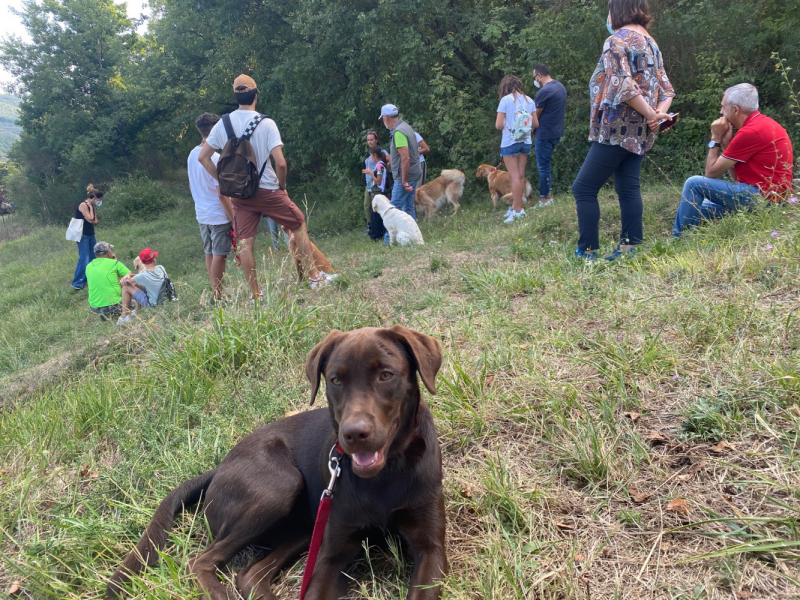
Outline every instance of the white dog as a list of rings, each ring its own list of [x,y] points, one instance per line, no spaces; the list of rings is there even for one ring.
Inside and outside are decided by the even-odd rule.
[[[388,232],[391,244],[399,243],[401,245],[424,244],[424,240],[417,224],[411,216],[403,211],[392,206],[388,198],[383,195],[376,195],[372,201],[372,210],[380,214],[382,218],[384,226]]]

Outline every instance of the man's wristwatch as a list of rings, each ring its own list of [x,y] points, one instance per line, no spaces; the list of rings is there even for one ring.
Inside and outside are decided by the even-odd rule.
[[[284,191],[286,190],[286,186],[284,185],[279,185],[279,188],[277,189]]]
[[[708,148],[710,149],[717,148],[717,147],[721,148],[721,144],[722,143],[711,140],[708,144]]]

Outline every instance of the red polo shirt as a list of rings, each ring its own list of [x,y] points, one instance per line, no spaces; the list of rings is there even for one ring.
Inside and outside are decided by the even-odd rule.
[[[775,194],[781,197],[792,189],[793,152],[790,139],[784,128],[772,119],[756,111],[748,116],[740,130],[736,133],[731,142],[722,154],[725,158],[735,161],[734,170],[738,182],[758,187],[765,197]],[[780,200],[774,197],[769,199]]]

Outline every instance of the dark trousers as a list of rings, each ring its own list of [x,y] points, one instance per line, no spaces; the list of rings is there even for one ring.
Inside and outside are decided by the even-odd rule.
[[[536,137],[534,142],[535,148],[537,168],[539,172],[539,192],[540,198],[546,198],[550,197],[552,177],[551,168],[551,161],[554,150],[561,138],[543,140]]]
[[[644,157],[628,151],[619,146],[593,142],[581,169],[572,186],[572,192],[575,198],[579,230],[578,248],[584,251],[595,251],[599,249],[599,234],[598,230],[600,214],[598,199],[598,192],[612,175],[621,211],[621,223],[620,244],[640,244],[643,240],[643,227],[642,223],[643,205],[640,189],[640,169]]]

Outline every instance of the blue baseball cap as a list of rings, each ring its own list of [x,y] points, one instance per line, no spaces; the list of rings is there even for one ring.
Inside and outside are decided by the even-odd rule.
[[[384,116],[388,116],[393,117],[398,116],[399,112],[397,108],[394,104],[384,104],[381,109],[381,113],[379,119]]]

